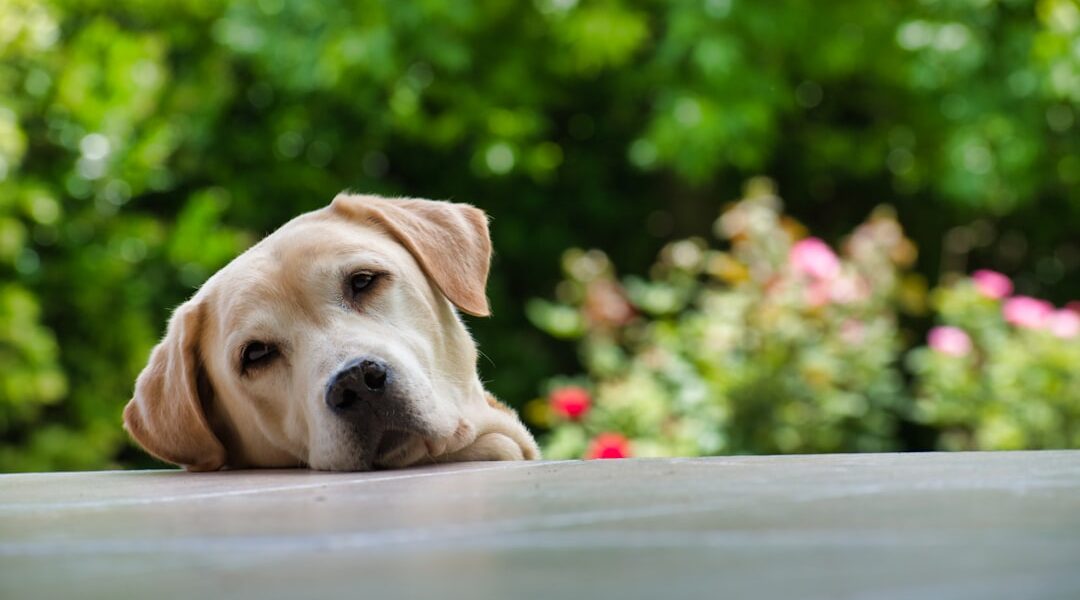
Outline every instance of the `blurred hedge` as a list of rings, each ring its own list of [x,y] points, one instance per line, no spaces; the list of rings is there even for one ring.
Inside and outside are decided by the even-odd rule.
[[[1078,293],[1080,204],[1080,8],[1074,0],[945,0],[911,3],[852,0],[845,3],[607,0],[351,2],[287,0],[146,2],[142,0],[7,0],[0,4],[0,470],[93,468],[147,463],[124,440],[118,413],[170,309],[235,253],[297,212],[317,207],[342,188],[469,201],[491,212],[498,255],[490,289],[496,319],[470,322],[489,360],[481,364],[491,389],[515,405],[531,397],[543,376],[574,369],[574,353],[528,327],[522,308],[527,298],[544,294],[559,277],[558,255],[569,246],[603,247],[624,270],[644,269],[665,238],[703,233],[746,176],[764,171],[778,180],[792,213],[827,238],[848,230],[877,202],[890,200],[921,251],[919,270],[931,280],[941,271],[988,265],[1013,276],[1020,290],[1062,301]]]

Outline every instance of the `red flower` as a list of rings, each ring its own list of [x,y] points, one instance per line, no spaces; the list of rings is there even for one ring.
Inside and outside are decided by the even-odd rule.
[[[586,459],[612,459],[627,458],[631,456],[629,442],[623,435],[616,433],[601,433],[594,438],[590,444],[585,456]]]
[[[569,386],[554,390],[550,396],[550,404],[553,411],[557,414],[565,418],[572,420],[579,420],[589,410],[591,402],[590,396],[586,390],[577,386]]]

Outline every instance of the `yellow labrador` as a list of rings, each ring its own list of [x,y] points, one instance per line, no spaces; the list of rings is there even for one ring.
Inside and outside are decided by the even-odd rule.
[[[490,314],[484,291],[492,252],[485,213],[471,206],[446,202],[341,194],[327,207],[296,217],[225,266],[173,313],[166,334],[137,380],[134,395],[123,413],[126,430],[152,455],[195,471],[251,467],[308,467],[326,470],[366,470],[435,462],[536,459],[539,448],[514,412],[487,394],[477,374],[477,348],[454,308],[478,317]]]

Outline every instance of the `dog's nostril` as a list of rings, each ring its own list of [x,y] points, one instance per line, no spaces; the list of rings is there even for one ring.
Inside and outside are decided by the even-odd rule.
[[[357,393],[351,389],[347,389],[343,391],[341,397],[341,401],[339,405],[341,407],[346,407],[351,405],[357,401],[358,397]]]
[[[327,395],[327,402],[332,408],[339,409],[346,409],[356,403],[359,397],[356,391],[346,388],[340,388],[336,393],[332,392]]]
[[[364,384],[370,391],[382,391],[385,386],[386,380],[386,371],[384,366],[380,363],[373,361],[365,361],[361,363]]]

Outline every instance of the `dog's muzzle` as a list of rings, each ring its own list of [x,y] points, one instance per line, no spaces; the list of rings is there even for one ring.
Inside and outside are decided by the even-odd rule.
[[[394,370],[385,362],[373,357],[362,357],[350,361],[331,377],[326,389],[325,401],[330,411],[349,422],[355,429],[364,450],[365,460],[375,465],[403,448],[414,435],[421,433],[422,428],[396,377]]]

